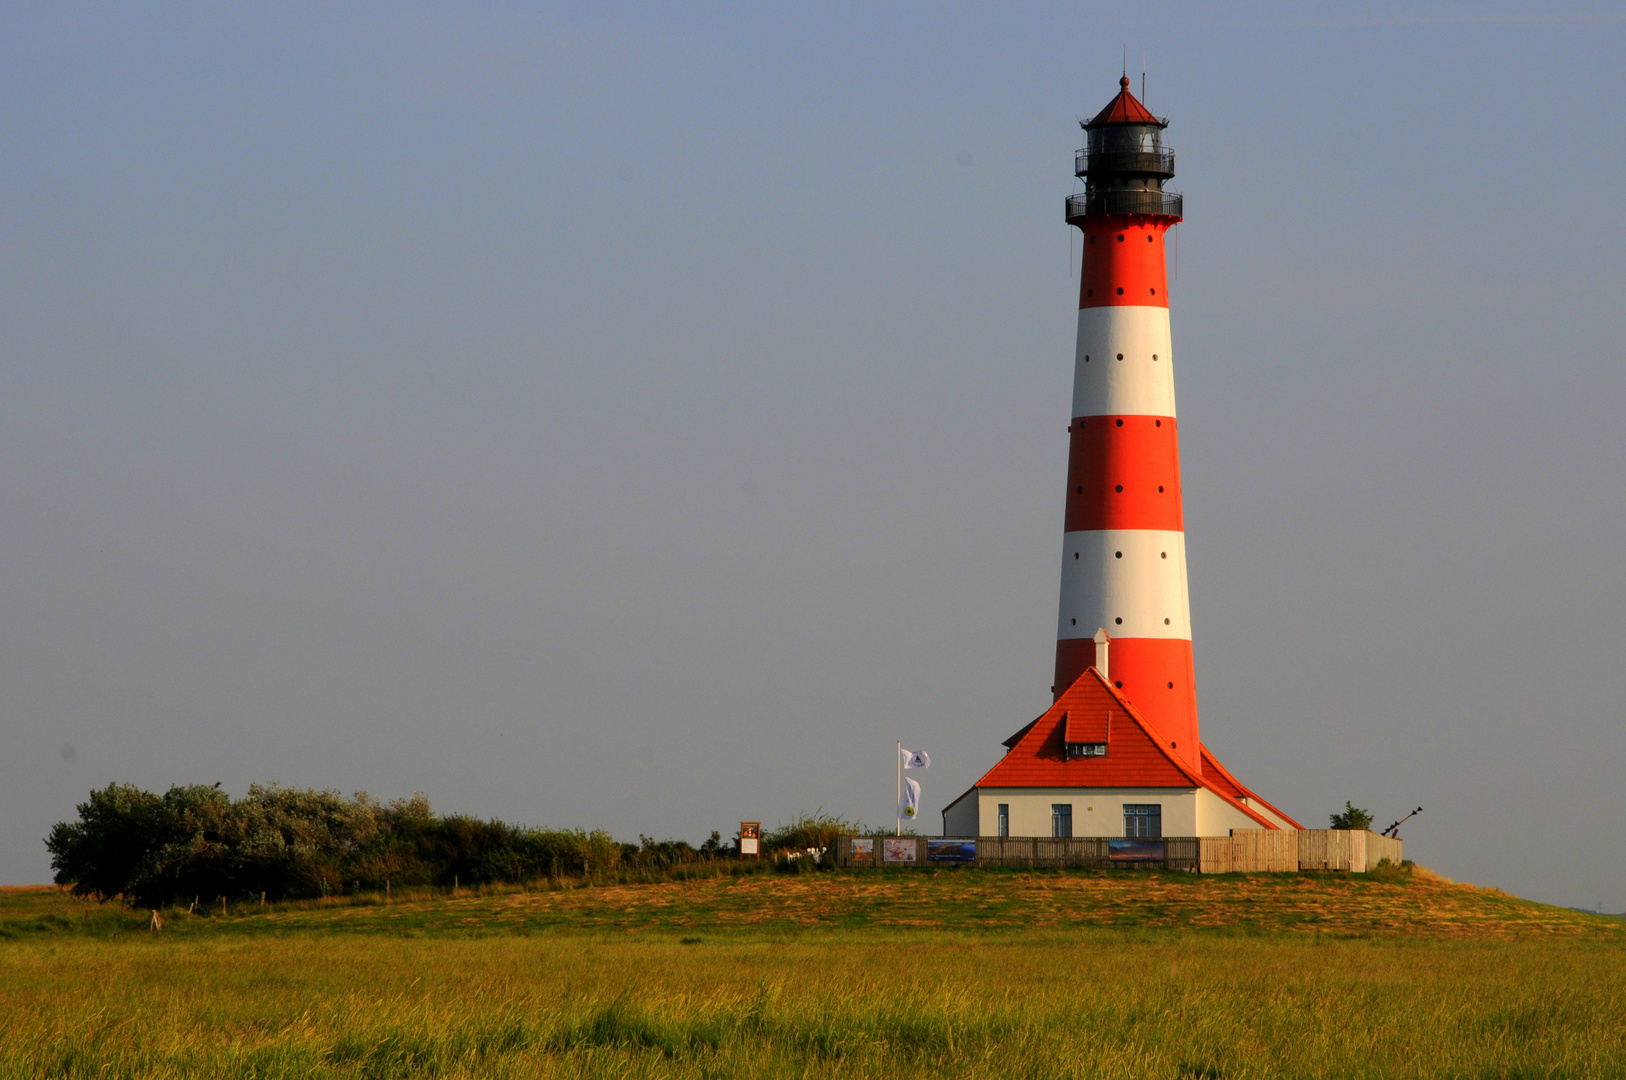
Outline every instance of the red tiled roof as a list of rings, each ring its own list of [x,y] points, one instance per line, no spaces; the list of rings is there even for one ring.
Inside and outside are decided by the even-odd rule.
[[[974,789],[986,787],[1147,787],[1206,788],[1268,829],[1277,826],[1237,800],[1243,795],[1257,799],[1216,763],[1215,783],[1190,771],[1174,751],[1094,667],[1088,668],[1055,702],[1047,712],[1005,741],[1010,752],[974,785]],[[1106,756],[1066,758],[1065,742],[1106,742]],[[1204,751],[1205,770],[1213,757]]]
[[[1196,787],[1202,782],[1182,764],[1177,755],[1152,734],[1132,708],[1092,667],[1079,677],[1046,712],[1017,737],[1009,753],[978,782],[977,786],[1084,786],[1121,787],[1157,786]],[[1108,742],[1108,751],[1105,757],[1065,758],[1064,741]],[[1087,728],[1101,737],[1066,739],[1069,714],[1077,714],[1076,730],[1082,735]],[[1106,729],[1109,714],[1115,720],[1108,740]]]
[[[1234,779],[1213,757],[1204,744],[1200,748],[1204,769],[1204,776],[1212,788],[1233,798],[1240,799],[1250,795],[1247,789]]]
[[[1091,128],[1109,124],[1130,123],[1138,123],[1162,125],[1162,121],[1149,112],[1129,91],[1130,79],[1125,75],[1120,80],[1120,93],[1084,127]]]
[[[1064,742],[1069,743],[1107,743],[1109,739],[1112,712],[1110,708],[1097,712],[1079,708],[1067,710],[1063,720]],[[1120,723],[1125,722],[1120,715]]]

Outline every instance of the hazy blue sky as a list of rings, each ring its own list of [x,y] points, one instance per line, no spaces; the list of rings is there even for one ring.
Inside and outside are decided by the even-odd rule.
[[[1169,128],[1187,206],[1172,293],[1196,649],[1204,739],[1244,779],[1310,825],[1352,798],[1387,821],[1421,802],[1407,852],[1448,875],[1559,903],[1626,909],[1626,622],[1625,32],[1618,5],[1323,5],[7,5],[0,21],[0,881],[46,880],[42,835],[94,786],[266,781],[430,798],[440,810],[688,839],[817,809],[889,822],[895,738],[935,756],[924,782],[927,825],[1050,700],[1078,253],[1062,217],[1078,126],[1114,93],[1124,48]]]

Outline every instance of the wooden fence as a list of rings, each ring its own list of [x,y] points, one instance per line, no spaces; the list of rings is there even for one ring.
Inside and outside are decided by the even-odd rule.
[[[837,866],[899,868],[951,865],[1048,868],[1085,867],[1153,868],[1205,873],[1327,871],[1364,873],[1385,859],[1397,864],[1403,860],[1403,841],[1362,831],[1338,830],[1235,830],[1227,837],[1172,837],[1149,840],[1097,837],[1067,838],[1011,837],[949,838],[929,837],[839,837],[832,856]]]
[[[1357,830],[1239,830],[1226,837],[1204,837],[1199,867],[1201,873],[1316,871],[1365,872],[1386,858],[1397,864],[1403,860],[1403,841]]]
[[[1261,872],[1293,872],[1299,869],[1299,833],[1291,830],[1236,830],[1228,837],[1202,837],[1199,873]]]
[[[1176,837],[1141,840],[1102,837],[1048,838],[1026,837],[935,838],[840,837],[837,841],[833,858],[838,866],[914,867],[936,865],[1055,868],[1070,867],[1134,867],[1196,871],[1199,863],[1199,840],[1193,837]]]
[[[1383,836],[1368,832],[1366,838],[1367,870],[1373,869],[1382,861],[1386,860],[1397,865],[1403,861],[1403,842],[1400,838]]]

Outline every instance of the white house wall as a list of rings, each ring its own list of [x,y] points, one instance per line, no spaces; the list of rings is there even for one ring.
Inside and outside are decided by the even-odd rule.
[[[1232,829],[1258,829],[1262,827],[1259,822],[1217,795],[1205,789],[1199,789],[1197,793],[1198,823],[1200,831],[1194,834],[1201,836],[1229,836]]]
[[[1067,803],[1073,804],[1073,836],[1123,837],[1123,808],[1125,804],[1160,804],[1162,808],[1162,831],[1165,836],[1199,836],[1199,796],[1209,793],[1195,789],[1125,789],[1037,788],[1003,789],[977,789],[977,835],[998,836],[998,805],[1009,804],[1009,836],[1050,837],[1052,804]],[[1239,813],[1246,825],[1226,826],[1226,835],[1230,827],[1260,827]],[[950,835],[972,835],[968,832]]]

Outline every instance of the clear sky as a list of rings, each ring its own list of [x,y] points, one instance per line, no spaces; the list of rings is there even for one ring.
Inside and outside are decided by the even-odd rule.
[[[1203,737],[1244,780],[1310,825],[1351,799],[1387,822],[1420,803],[1407,853],[1448,875],[1557,903],[1625,910],[1626,367],[1625,32],[1617,5],[1329,5],[8,5],[0,22],[0,882],[47,880],[43,835],[95,786],[219,781],[238,795],[253,781],[429,797],[439,810],[690,840],[820,809],[882,823],[893,817],[893,740],[933,753],[924,799],[928,827],[1049,701],[1079,253],[1062,215],[1080,119],[1110,99],[1124,58],[1168,128],[1187,205],[1171,292]]]

